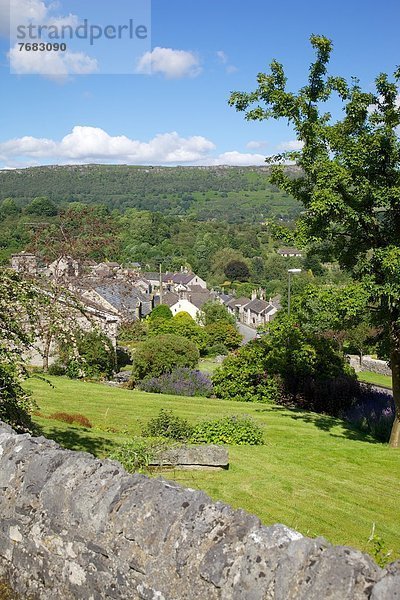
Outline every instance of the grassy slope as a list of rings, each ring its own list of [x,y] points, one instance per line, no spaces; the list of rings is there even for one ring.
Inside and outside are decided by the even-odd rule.
[[[357,373],[358,378],[362,381],[376,385],[385,387],[392,388],[392,380],[391,376],[377,374],[377,373],[366,371]]]
[[[229,414],[250,413],[265,429],[266,444],[262,447],[230,447],[230,469],[226,472],[179,472],[167,474],[185,486],[203,489],[213,497],[257,514],[265,524],[282,522],[311,536],[322,535],[334,543],[349,544],[368,551],[367,541],[374,521],[378,533],[390,549],[400,553],[400,529],[397,493],[400,476],[400,453],[374,442],[358,432],[347,429],[341,421],[329,417],[262,405],[236,403],[209,399],[162,396],[51,377],[54,389],[42,381],[33,379],[28,382],[28,387],[32,389],[44,416],[56,411],[80,412],[91,419],[96,428],[88,430],[68,426],[60,422],[37,418],[47,436],[53,437],[68,447],[88,450],[102,457],[127,434],[122,432],[139,433],[142,425],[163,407],[173,409],[176,414],[187,418],[193,423],[204,418],[211,418]],[[107,425],[118,429],[120,433],[109,433],[103,430]]]

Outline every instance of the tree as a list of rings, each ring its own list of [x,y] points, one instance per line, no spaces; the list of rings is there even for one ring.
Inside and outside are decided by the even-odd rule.
[[[16,273],[1,269],[0,274],[0,420],[10,424],[13,428],[20,432],[33,431],[33,425],[30,415],[35,405],[29,393],[23,389],[21,382],[27,375],[23,354],[31,347],[36,316],[36,291],[30,283],[22,281]]]
[[[173,317],[171,310],[168,305],[162,304],[161,304],[154,308],[149,317],[149,321],[153,321],[157,319],[166,320],[172,319]]]
[[[38,197],[33,199],[31,203],[25,208],[25,213],[31,215],[46,217],[57,216],[58,212],[57,206],[50,200],[46,197]]]
[[[199,352],[194,343],[183,337],[171,334],[166,334],[152,337],[140,344],[134,353],[133,358],[133,367],[132,374],[135,382],[139,381],[149,376],[153,376],[157,377],[165,373],[170,373],[175,369],[179,367],[188,367],[193,368],[198,364],[199,358]]]
[[[234,325],[226,321],[217,322],[211,323],[204,328],[207,335],[209,347],[222,346],[228,350],[232,350],[238,348],[243,340],[242,336]]]
[[[176,314],[173,318],[163,319],[154,319],[149,322],[149,335],[172,334],[189,339],[196,345],[200,352],[204,351],[207,345],[206,335],[203,328],[199,325],[194,320],[185,310]]]
[[[201,310],[201,314],[198,320],[201,324],[206,326],[221,322],[230,324],[234,326],[236,325],[236,320],[234,316],[230,314],[226,307],[218,301],[209,300],[203,305]]]
[[[244,282],[248,280],[250,276],[250,272],[247,264],[243,261],[235,260],[228,263],[225,268],[224,272],[226,276],[229,280],[234,281]]]
[[[307,83],[296,94],[287,90],[287,80],[283,66],[275,60],[271,63],[269,74],[261,73],[257,77],[258,87],[253,93],[233,92],[229,101],[238,111],[245,111],[247,120],[286,119],[294,129],[302,150],[279,155],[270,160],[272,167],[271,181],[303,203],[306,209],[300,223],[307,240],[327,240],[340,265],[350,271],[354,279],[358,279],[369,295],[368,304],[374,323],[386,330],[391,346],[390,358],[396,414],[390,439],[391,447],[400,447],[400,143],[396,128],[400,125],[400,110],[397,99],[400,68],[395,69],[393,80],[381,72],[375,79],[375,91],[363,91],[357,78],[348,83],[344,78],[326,74],[333,43],[325,37],[313,35],[310,40],[317,56],[310,68]],[[344,110],[344,117],[336,120],[323,108],[326,102],[331,102],[335,93]],[[290,177],[285,171],[283,162],[293,159],[301,169],[297,177]]]

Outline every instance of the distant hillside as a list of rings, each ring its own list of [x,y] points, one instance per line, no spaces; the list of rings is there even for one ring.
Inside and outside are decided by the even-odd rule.
[[[273,216],[285,219],[293,219],[299,214],[300,206],[295,200],[268,182],[269,167],[139,167],[123,165],[75,165],[71,166],[50,166],[4,171],[0,171],[0,200],[9,197],[14,198],[21,207],[27,204],[35,197],[46,196],[59,205],[75,202],[81,202],[87,204],[102,203],[113,209],[124,210],[129,207],[160,212],[164,214],[191,216],[198,220],[223,220],[233,223],[243,222],[256,223]],[[297,167],[288,167],[294,174]]]

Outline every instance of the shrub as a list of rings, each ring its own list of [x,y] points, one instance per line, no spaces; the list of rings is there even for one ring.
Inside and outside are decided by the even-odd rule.
[[[71,424],[76,424],[86,428],[92,428],[92,424],[88,418],[83,415],[79,413],[75,414],[63,412],[57,412],[52,414],[47,418],[65,422]]]
[[[135,321],[124,322],[119,326],[118,337],[118,341],[123,344],[128,343],[143,341],[146,337],[148,333],[148,326],[146,322],[142,320],[137,320]]]
[[[48,374],[54,376],[64,376],[66,373],[66,367],[60,363],[56,362],[51,365],[50,365],[48,370]]]
[[[228,355],[229,352],[227,347],[222,344],[215,344],[217,345],[212,345],[207,347],[206,351],[206,355],[211,357],[220,356],[224,356]]]
[[[113,346],[109,338],[99,331],[94,330],[89,332],[81,332],[76,335],[77,356],[75,356],[72,348],[66,346],[60,347],[60,359],[66,366],[66,372],[67,376],[74,379],[84,377],[102,377],[111,378],[116,368],[116,354]]]
[[[153,376],[157,377],[165,373],[170,373],[175,369],[179,367],[184,367],[193,368],[198,364],[199,358],[199,352],[194,343],[182,337],[170,334],[152,337],[140,344],[133,356],[133,368],[132,373],[134,381],[139,381],[147,377]]]
[[[221,345],[225,346],[227,349],[232,350],[239,347],[243,339],[241,335],[237,330],[236,327],[229,323],[225,322],[221,322],[217,323],[212,323],[205,326],[205,332],[210,346]]]
[[[149,322],[153,321],[157,319],[166,320],[172,319],[173,315],[171,310],[168,305],[162,304],[161,304],[154,308],[154,310],[150,313],[149,318]]]
[[[192,433],[192,426],[185,420],[175,415],[169,410],[161,409],[158,416],[150,420],[146,427],[142,430],[142,435],[146,437],[161,437],[171,439],[177,441],[187,441],[190,437]]]
[[[273,376],[269,375],[265,367],[265,350],[258,339],[254,343],[250,343],[240,348],[237,352],[226,357],[223,363],[215,372],[212,379],[215,395],[220,398],[239,401],[254,402],[264,402],[275,401],[279,400],[280,390],[279,380]]]
[[[149,322],[149,331],[150,335],[171,334],[186,338],[194,343],[202,354],[206,349],[208,340],[205,330],[199,325],[195,321],[188,313],[183,311],[179,313],[170,319],[154,319]]]
[[[164,374],[158,377],[152,377],[144,379],[139,386],[143,391],[155,393],[169,394],[183,396],[201,396],[210,397],[213,392],[213,388],[211,380],[207,375],[197,370],[193,370],[186,368],[178,368],[172,372]]]
[[[109,456],[110,459],[119,461],[126,471],[133,472],[146,469],[154,458],[155,459],[159,453],[170,447],[170,443],[163,438],[147,438],[137,437],[125,442],[111,453]]]
[[[233,415],[216,420],[205,421],[197,425],[193,430],[190,440],[193,443],[230,444],[233,445],[261,445],[264,443],[262,430],[250,417]]]

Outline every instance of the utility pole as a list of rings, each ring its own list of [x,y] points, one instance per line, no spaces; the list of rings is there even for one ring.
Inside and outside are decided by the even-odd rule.
[[[162,264],[160,261],[159,270],[159,291],[160,305],[162,304],[163,300],[163,294],[162,269]]]

